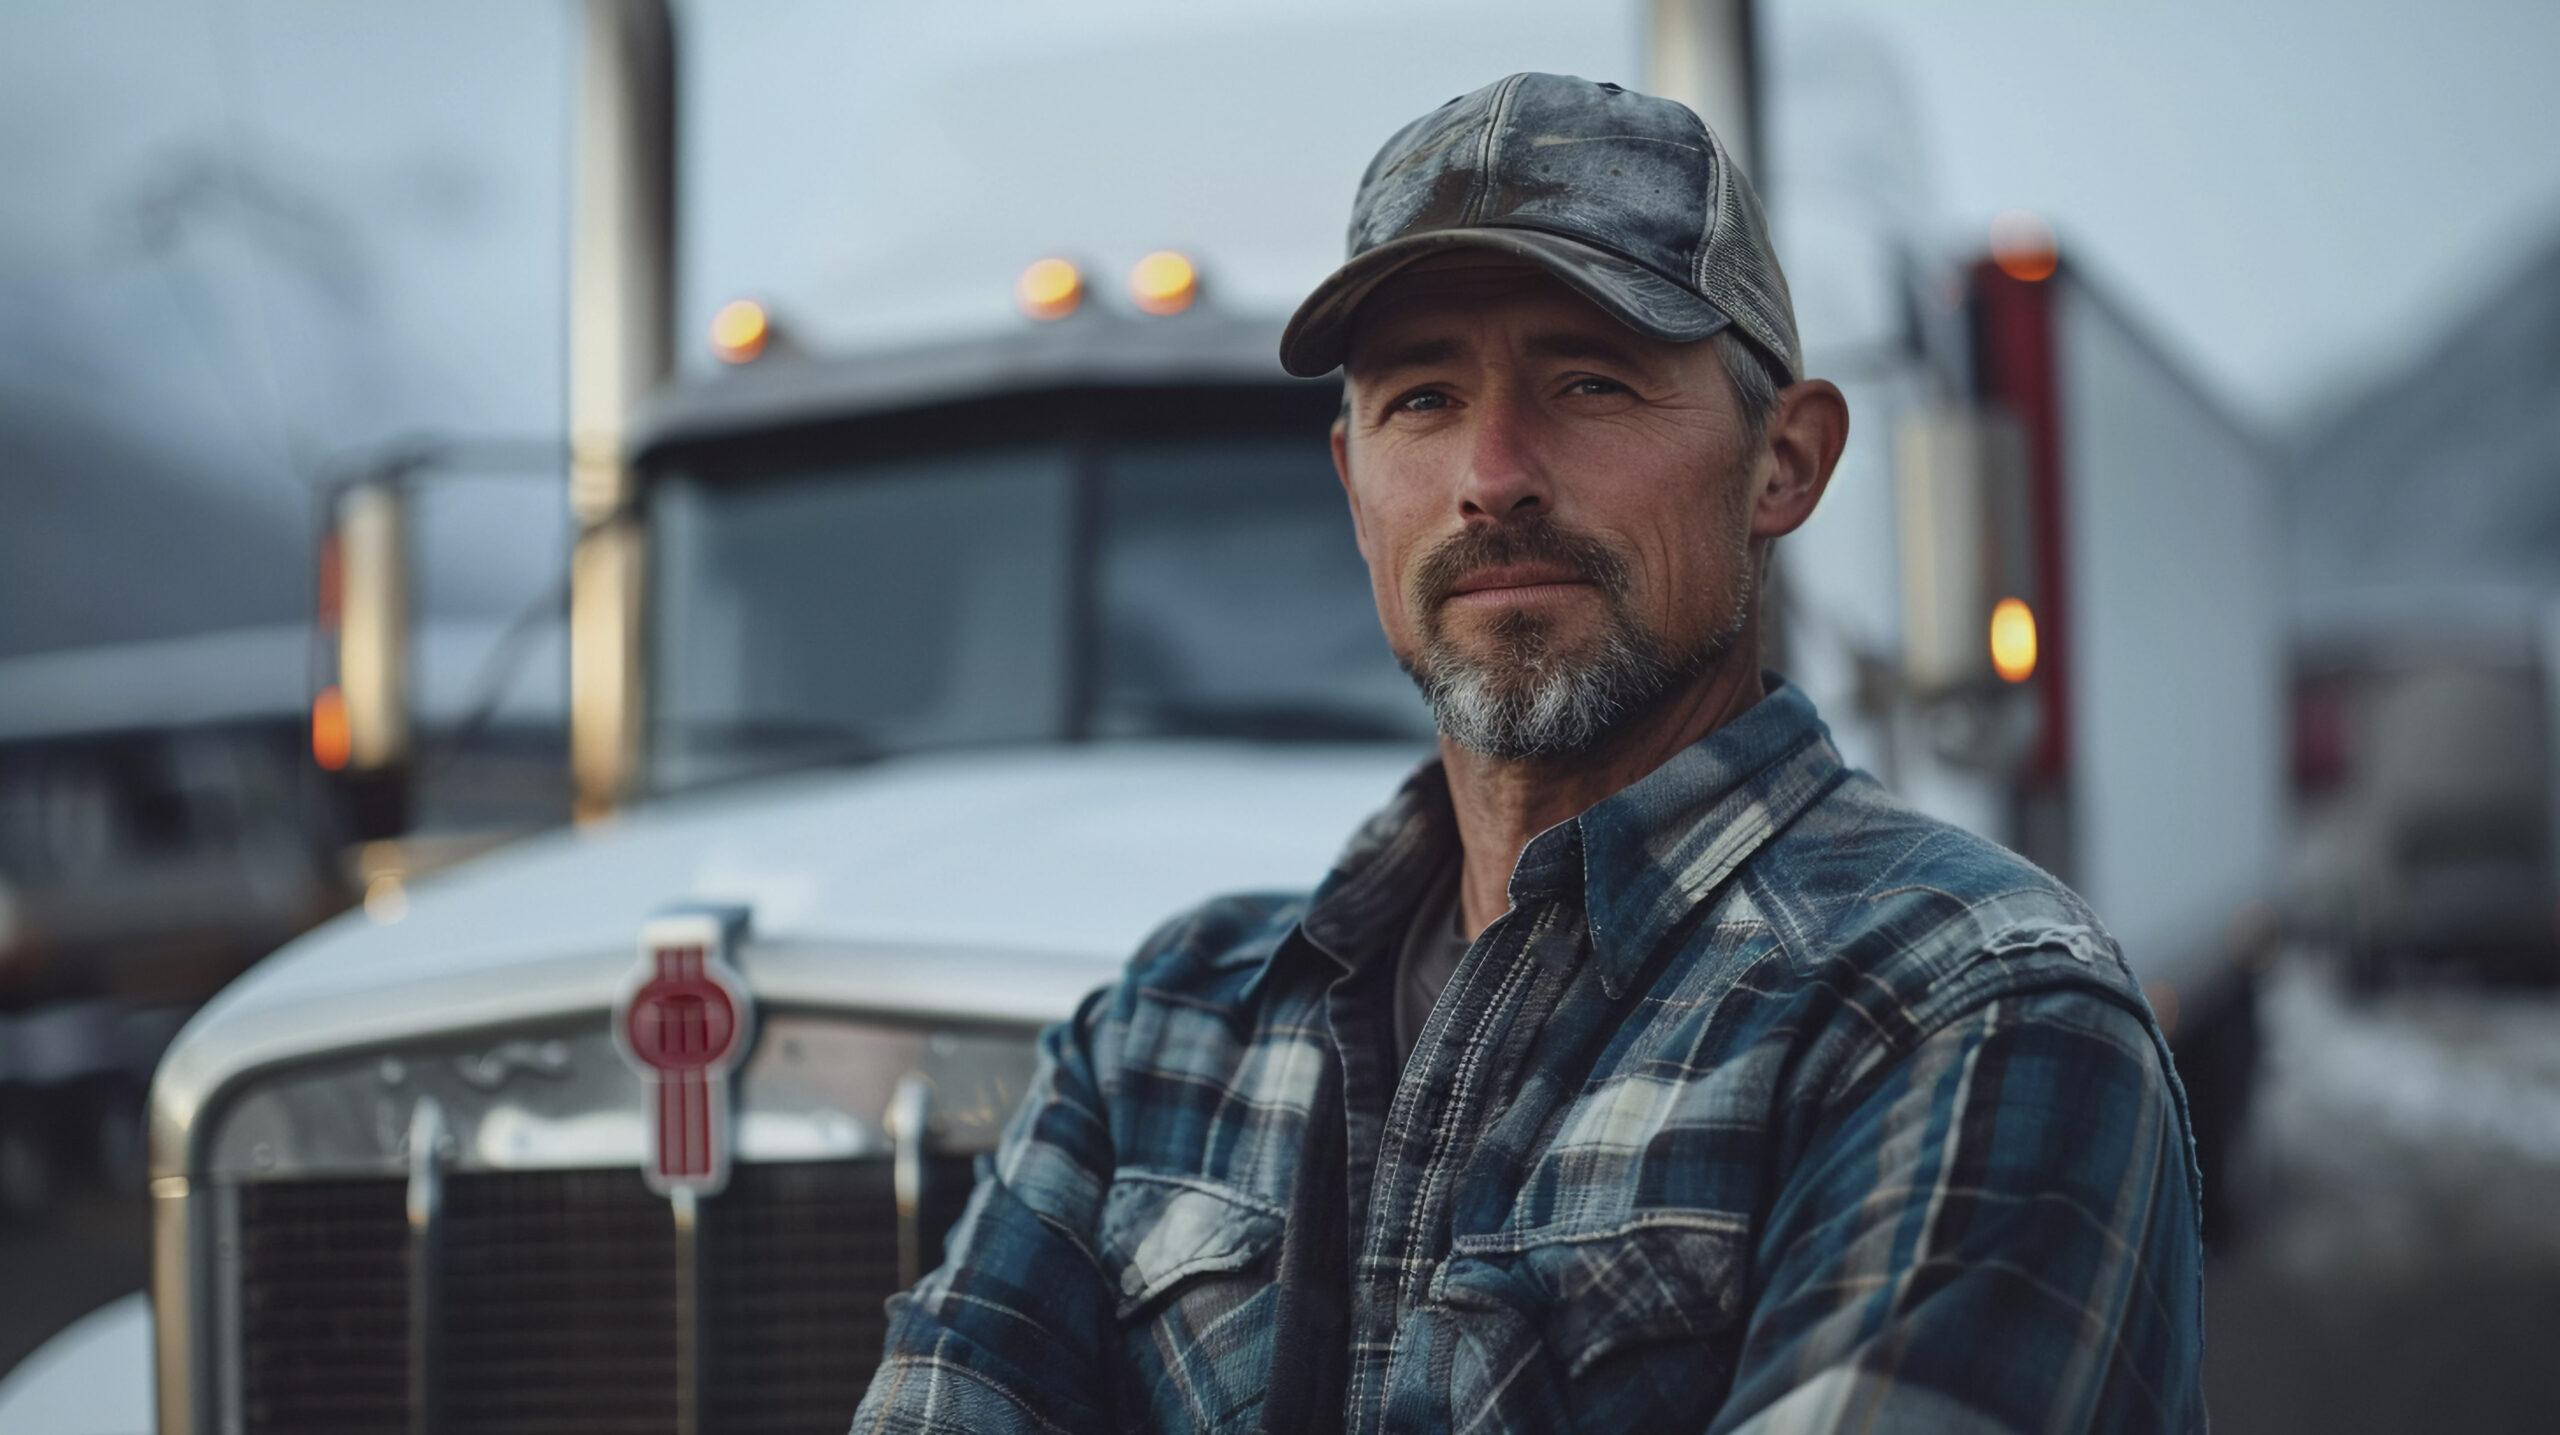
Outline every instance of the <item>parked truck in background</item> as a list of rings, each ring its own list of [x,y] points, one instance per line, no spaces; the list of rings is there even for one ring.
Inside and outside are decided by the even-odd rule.
[[[2539,987],[2560,982],[2560,614],[2455,611],[2393,616],[2332,615],[2298,645],[2294,678],[2294,780],[2303,818],[2291,889],[2304,934],[2336,957],[2356,988],[2369,992],[2412,983]]]
[[[40,1218],[67,1187],[140,1185],[143,1094],[163,1049],[195,1006],[270,950],[344,903],[333,869],[337,843],[302,754],[302,635],[288,624],[16,657],[0,662],[0,1224]]]
[[[559,472],[558,445],[404,445],[351,460],[322,503],[326,536],[311,584],[315,622],[257,624],[0,659],[0,1222],[31,1221],[93,1189],[138,1190],[142,1182],[144,1093],[167,1042],[202,1001],[286,941],[364,897],[379,872],[446,860],[560,821],[567,808],[555,682],[541,683],[543,645],[557,658],[558,632],[468,614],[409,612],[410,567],[434,548],[408,522],[424,504],[439,518],[449,495],[421,490],[427,474],[487,471],[495,461]],[[116,532],[139,547],[178,540],[146,527]],[[287,548],[238,553],[242,563],[291,562]],[[351,666],[375,688],[359,688],[351,724],[345,677]],[[412,747],[409,726],[435,735]]]

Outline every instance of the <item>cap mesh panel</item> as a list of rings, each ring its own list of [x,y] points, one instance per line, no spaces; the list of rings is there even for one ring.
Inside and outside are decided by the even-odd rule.
[[[1776,260],[1765,217],[1752,187],[1723,145],[1709,132],[1714,148],[1718,193],[1714,216],[1703,241],[1697,267],[1697,284],[1701,294],[1724,311],[1738,328],[1777,360],[1788,383],[1802,377],[1802,358],[1787,284]]]

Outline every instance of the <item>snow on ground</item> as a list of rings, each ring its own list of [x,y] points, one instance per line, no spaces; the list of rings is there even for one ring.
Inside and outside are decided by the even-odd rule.
[[[2263,992],[2264,1055],[2251,1123],[2249,1162],[2259,1237],[2271,1259],[2303,1276],[2357,1269],[2377,1274],[2472,1257],[2560,1266],[2560,993],[2429,989],[2351,996],[2322,963],[2299,958],[2276,965]]]

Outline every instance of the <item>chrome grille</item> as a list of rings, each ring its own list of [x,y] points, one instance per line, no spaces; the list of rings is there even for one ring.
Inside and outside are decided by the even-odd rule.
[[[432,1426],[474,1432],[672,1432],[677,1428],[675,1235],[672,1209],[630,1169],[452,1174],[439,1221]],[[837,1435],[846,1428],[876,1363],[884,1331],[883,1303],[896,1285],[896,1221],[887,1160],[738,1165],[728,1189],[701,1207],[703,1385],[700,1428],[708,1435]],[[249,1434],[412,1430],[409,1318],[413,1258],[402,1182],[374,1180],[249,1182],[240,1186],[242,1413]],[[937,1242],[965,1201],[972,1175],[968,1156],[932,1157],[924,1217]]]

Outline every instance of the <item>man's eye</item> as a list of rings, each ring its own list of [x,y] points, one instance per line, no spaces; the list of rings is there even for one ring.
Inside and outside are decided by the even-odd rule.
[[[1571,381],[1567,392],[1585,396],[1625,394],[1631,392],[1626,385],[1614,380],[1596,376],[1580,376]]]
[[[1390,406],[1392,412],[1423,412],[1447,407],[1448,396],[1437,391],[1425,390],[1409,394],[1394,401]]]

